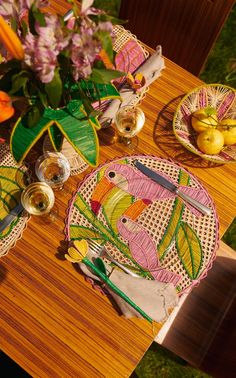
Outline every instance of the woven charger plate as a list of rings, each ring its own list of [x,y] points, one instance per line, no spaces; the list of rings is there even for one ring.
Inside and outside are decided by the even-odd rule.
[[[66,236],[68,240],[91,238],[105,245],[110,254],[121,263],[126,264],[137,273],[149,279],[157,279],[164,282],[173,282],[180,294],[189,290],[205,277],[213,262],[218,245],[218,220],[213,201],[197,179],[184,169],[166,160],[149,156],[129,156],[101,166],[84,180],[73,197],[69,206],[66,224]],[[204,203],[213,210],[209,216],[203,215],[185,204],[173,194],[152,181],[135,168],[132,163],[134,158],[183,187],[185,191]]]
[[[2,220],[17,204],[20,200],[21,193],[27,183],[28,176],[27,172],[27,168],[23,165],[20,166],[16,164],[9,149],[8,145],[4,144],[0,146],[0,220]],[[5,255],[8,253],[9,249],[13,247],[18,239],[20,238],[28,220],[30,217],[27,212],[24,212],[14,220],[0,235],[0,257]]]
[[[197,134],[193,129],[191,125],[191,114],[198,109],[206,107],[214,107],[217,111],[217,116],[219,121],[228,118],[236,119],[236,90],[227,86],[219,84],[210,84],[209,85],[205,85],[196,88],[185,96],[181,101],[177,108],[173,122],[173,129],[176,137],[180,143],[190,151],[200,156],[204,159],[217,163],[228,163],[236,161],[236,144],[229,146],[225,146],[219,154],[213,155],[205,154],[198,149],[196,141]]]

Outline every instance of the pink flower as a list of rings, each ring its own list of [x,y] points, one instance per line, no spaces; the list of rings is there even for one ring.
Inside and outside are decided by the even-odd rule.
[[[68,75],[72,74],[74,80],[85,79],[91,74],[94,64],[103,48],[102,43],[99,38],[107,33],[112,37],[113,26],[110,21],[101,22],[99,17],[95,17],[106,12],[92,7],[94,0],[82,0],[81,10],[74,11],[78,17],[73,17],[65,22],[62,16],[41,12],[41,20],[46,21],[38,23],[39,17],[25,20],[25,16],[29,15],[32,5],[35,9],[47,6],[49,2],[48,0],[0,0],[0,14],[16,28],[16,32],[21,41],[24,51],[24,58],[21,69],[29,69],[39,81],[44,84],[51,82],[53,80],[56,68],[60,72],[62,77],[66,76],[68,70]],[[5,61],[11,59],[0,45],[0,53]],[[68,69],[66,69],[64,63],[61,66],[61,61],[68,63]],[[64,56],[64,60],[58,58],[60,54]],[[32,21],[34,21],[33,30],[32,29]]]
[[[27,34],[23,44],[25,51],[25,60],[26,64],[30,66],[32,70],[36,72],[40,80],[44,83],[49,83],[53,79],[54,75],[54,71],[58,64],[57,57],[60,52],[68,45],[70,40],[70,36],[65,36],[61,28],[60,23],[58,19],[55,15],[45,15],[46,26],[42,26],[36,25],[36,30],[39,35],[33,35],[30,33]]]
[[[35,3],[36,7],[39,8],[44,7],[48,5],[48,0],[35,0],[37,1],[31,0],[17,0],[19,1],[13,0],[3,0],[5,1],[1,1],[0,8],[0,15],[2,15],[5,19],[6,20],[10,21],[13,19],[19,24],[20,21],[25,14],[25,11],[28,11],[33,3]]]
[[[97,56],[101,49],[101,44],[99,40],[94,37],[95,27],[96,25],[89,23],[84,19],[81,23],[80,29],[80,33],[74,33],[72,37],[71,44],[70,49],[71,47],[71,58],[73,66],[73,76],[75,80],[88,77],[92,71],[92,66]]]
[[[98,25],[97,29],[103,31],[105,31],[111,34],[112,34],[113,30],[113,26],[111,22],[107,21],[105,22],[99,22]]]

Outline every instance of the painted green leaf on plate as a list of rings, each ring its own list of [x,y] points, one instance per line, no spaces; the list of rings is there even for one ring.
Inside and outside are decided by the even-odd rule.
[[[98,231],[91,228],[83,227],[84,226],[75,225],[71,224],[73,225],[70,225],[70,236],[72,240],[75,239],[87,239],[102,240],[102,236]]]
[[[180,222],[179,228],[178,228],[176,236],[176,245],[179,257],[186,271],[191,279],[196,279],[198,276],[201,268],[202,262],[202,249],[200,241],[196,233],[188,224],[184,222]]]

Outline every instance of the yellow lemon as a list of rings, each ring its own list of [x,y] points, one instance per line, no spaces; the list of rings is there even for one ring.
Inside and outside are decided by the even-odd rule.
[[[219,153],[223,147],[224,143],[224,138],[222,134],[219,130],[211,128],[208,128],[208,129],[199,134],[197,138],[197,145],[198,147],[203,153],[211,155]]]
[[[227,145],[231,145],[236,143],[236,119],[225,119],[221,121],[218,127],[218,130],[223,134],[224,140],[224,144]]]
[[[216,127],[218,123],[217,117],[216,110],[215,108],[207,107],[199,109],[192,113],[191,119],[191,123],[194,130],[199,133],[200,132],[204,131],[210,127]]]

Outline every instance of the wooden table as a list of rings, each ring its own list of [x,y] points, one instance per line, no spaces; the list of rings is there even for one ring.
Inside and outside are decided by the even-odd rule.
[[[61,252],[65,252],[64,233],[64,221],[69,200],[85,173],[69,178],[65,185],[65,191],[56,193],[56,204],[59,210],[59,215],[55,222],[46,226],[38,217],[32,217],[21,239],[0,262],[0,348],[32,376],[49,377],[124,377],[129,376],[153,341],[161,325],[153,327],[146,321],[137,319],[128,320],[119,315],[107,298],[92,288],[74,268],[72,264],[60,259]],[[203,82],[166,58],[166,68],[159,79],[153,83],[141,106],[146,116],[146,124],[139,135],[140,141],[138,148],[139,152],[173,159],[188,169],[198,177],[214,199],[219,217],[221,237],[235,216],[236,200],[235,164],[215,166],[202,160],[181,147],[173,135],[171,123],[176,106],[184,94]],[[108,145],[109,136],[104,143],[101,138],[100,163],[124,155],[124,151],[116,144]],[[61,12],[65,11],[64,1],[57,1],[55,8]],[[225,247],[223,243],[220,248],[223,254]]]

